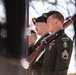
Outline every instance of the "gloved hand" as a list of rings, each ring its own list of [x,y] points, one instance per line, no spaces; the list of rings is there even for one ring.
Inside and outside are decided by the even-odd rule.
[[[21,65],[24,67],[22,68],[28,69],[29,67],[29,63],[26,59],[26,58],[22,59],[21,60]]]

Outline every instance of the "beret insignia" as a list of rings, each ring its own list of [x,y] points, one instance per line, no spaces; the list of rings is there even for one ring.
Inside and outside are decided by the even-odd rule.
[[[43,12],[42,16],[45,18],[47,18],[48,17],[45,12],[44,14]]]
[[[35,25],[36,22],[36,18],[33,18],[32,20]]]

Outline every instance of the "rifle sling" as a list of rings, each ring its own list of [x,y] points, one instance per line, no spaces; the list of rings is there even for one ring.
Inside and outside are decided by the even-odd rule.
[[[51,35],[45,39],[46,43],[46,45],[53,41],[54,40],[64,32],[63,28],[62,30],[59,31],[53,35]]]

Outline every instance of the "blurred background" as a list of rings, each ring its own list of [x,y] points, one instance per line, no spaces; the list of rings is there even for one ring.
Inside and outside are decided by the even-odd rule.
[[[66,19],[66,18],[74,15],[75,13],[76,15],[76,0],[29,0],[29,8],[28,6],[29,12],[29,25],[30,29],[35,30],[35,26],[33,25],[32,20],[33,17],[37,17],[41,15],[42,15],[42,13],[54,10],[56,10],[60,12],[64,15],[65,21]],[[0,0],[0,50],[4,51],[5,53],[7,45],[6,43],[7,41],[7,29],[6,22],[7,24],[6,12],[4,2],[3,0]],[[73,74],[76,75],[76,25],[75,27],[76,23],[75,21],[74,23],[70,25],[70,26],[65,29],[66,34],[73,40],[73,50],[71,59],[68,71],[68,74],[71,75]],[[19,70],[21,71],[18,73],[23,72],[21,66]],[[27,5],[27,1],[25,0],[25,1]],[[22,27],[26,27],[28,26],[24,26]],[[11,48],[11,50],[15,50],[13,49]],[[27,15],[22,15],[25,16]],[[3,72],[2,69],[1,71]],[[25,24],[27,24],[26,22]],[[16,53],[15,51],[14,53]],[[11,75],[10,73],[9,75]],[[19,73],[18,75],[20,75]],[[13,24],[12,25],[13,27]],[[39,36],[38,37],[39,39]],[[26,52],[27,54],[27,51]]]

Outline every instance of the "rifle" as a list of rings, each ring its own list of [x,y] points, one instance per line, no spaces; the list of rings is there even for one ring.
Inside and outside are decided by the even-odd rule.
[[[30,55],[26,58],[29,64],[29,68],[31,68],[36,59],[45,46],[47,44],[57,37],[56,33],[54,36],[51,35],[44,40],[43,40],[38,49],[39,50],[37,50]],[[71,24],[72,24],[75,19],[74,16],[73,17],[68,19],[63,25],[64,30],[65,29]]]

